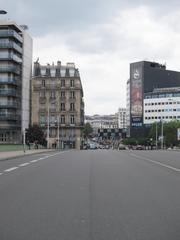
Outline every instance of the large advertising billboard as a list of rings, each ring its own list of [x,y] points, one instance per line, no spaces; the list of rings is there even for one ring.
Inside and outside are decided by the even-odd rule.
[[[135,127],[139,127],[142,126],[143,107],[143,98],[142,87],[143,89],[142,82],[142,68],[137,66],[131,66],[131,88],[130,92],[131,96],[131,125]]]

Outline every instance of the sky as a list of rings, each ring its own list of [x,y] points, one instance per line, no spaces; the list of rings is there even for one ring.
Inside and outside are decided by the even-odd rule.
[[[167,69],[180,71],[180,2],[177,0],[172,1],[162,0],[141,1],[130,0],[126,1],[122,0],[56,0],[52,1],[46,0],[0,0],[0,7],[9,13],[5,16],[0,15],[0,19],[5,18],[15,21],[19,24],[24,24],[28,25],[30,34],[33,38],[33,62],[39,57],[39,63],[44,64],[60,61],[65,65],[68,62],[74,62],[76,66],[79,70],[84,91],[85,111],[85,115],[102,114],[113,114],[117,112],[119,107],[126,107],[126,83],[129,77],[129,64],[133,62],[146,60],[151,61],[155,61],[167,65]]]

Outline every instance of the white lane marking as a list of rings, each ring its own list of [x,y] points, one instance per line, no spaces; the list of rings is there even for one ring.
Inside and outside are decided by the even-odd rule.
[[[27,162],[26,163],[20,164],[19,167],[23,167],[29,165],[31,163]]]
[[[14,167],[4,170],[4,172],[10,172],[16,169],[18,169],[18,167]]]
[[[38,161],[39,160],[33,160],[29,162],[34,163]]]
[[[131,156],[135,156],[137,159],[137,157],[142,159],[153,163],[167,168],[177,172],[180,172],[180,169],[178,168],[173,167],[169,165],[164,164],[160,162],[156,161],[153,160],[145,157],[142,157],[138,155],[134,154],[130,154]]]

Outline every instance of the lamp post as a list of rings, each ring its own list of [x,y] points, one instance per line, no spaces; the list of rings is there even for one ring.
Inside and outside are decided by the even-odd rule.
[[[47,147],[49,150],[49,103],[48,105],[48,110],[47,123]]]
[[[58,126],[57,133],[58,137],[57,135],[58,145],[58,151],[60,147],[59,143],[60,145],[59,132],[59,128],[60,118],[59,113],[57,117],[57,122]]]
[[[163,119],[161,122],[161,149],[163,149],[164,142],[164,138],[163,127]]]
[[[157,125],[157,120],[156,123],[156,151],[158,146],[157,144],[158,142],[158,138]]]

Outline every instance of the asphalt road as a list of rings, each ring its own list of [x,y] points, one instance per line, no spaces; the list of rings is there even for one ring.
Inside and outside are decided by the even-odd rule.
[[[180,240],[180,152],[172,151],[138,151],[88,150],[86,151],[74,151],[34,155],[2,162],[0,162],[0,240]]]

